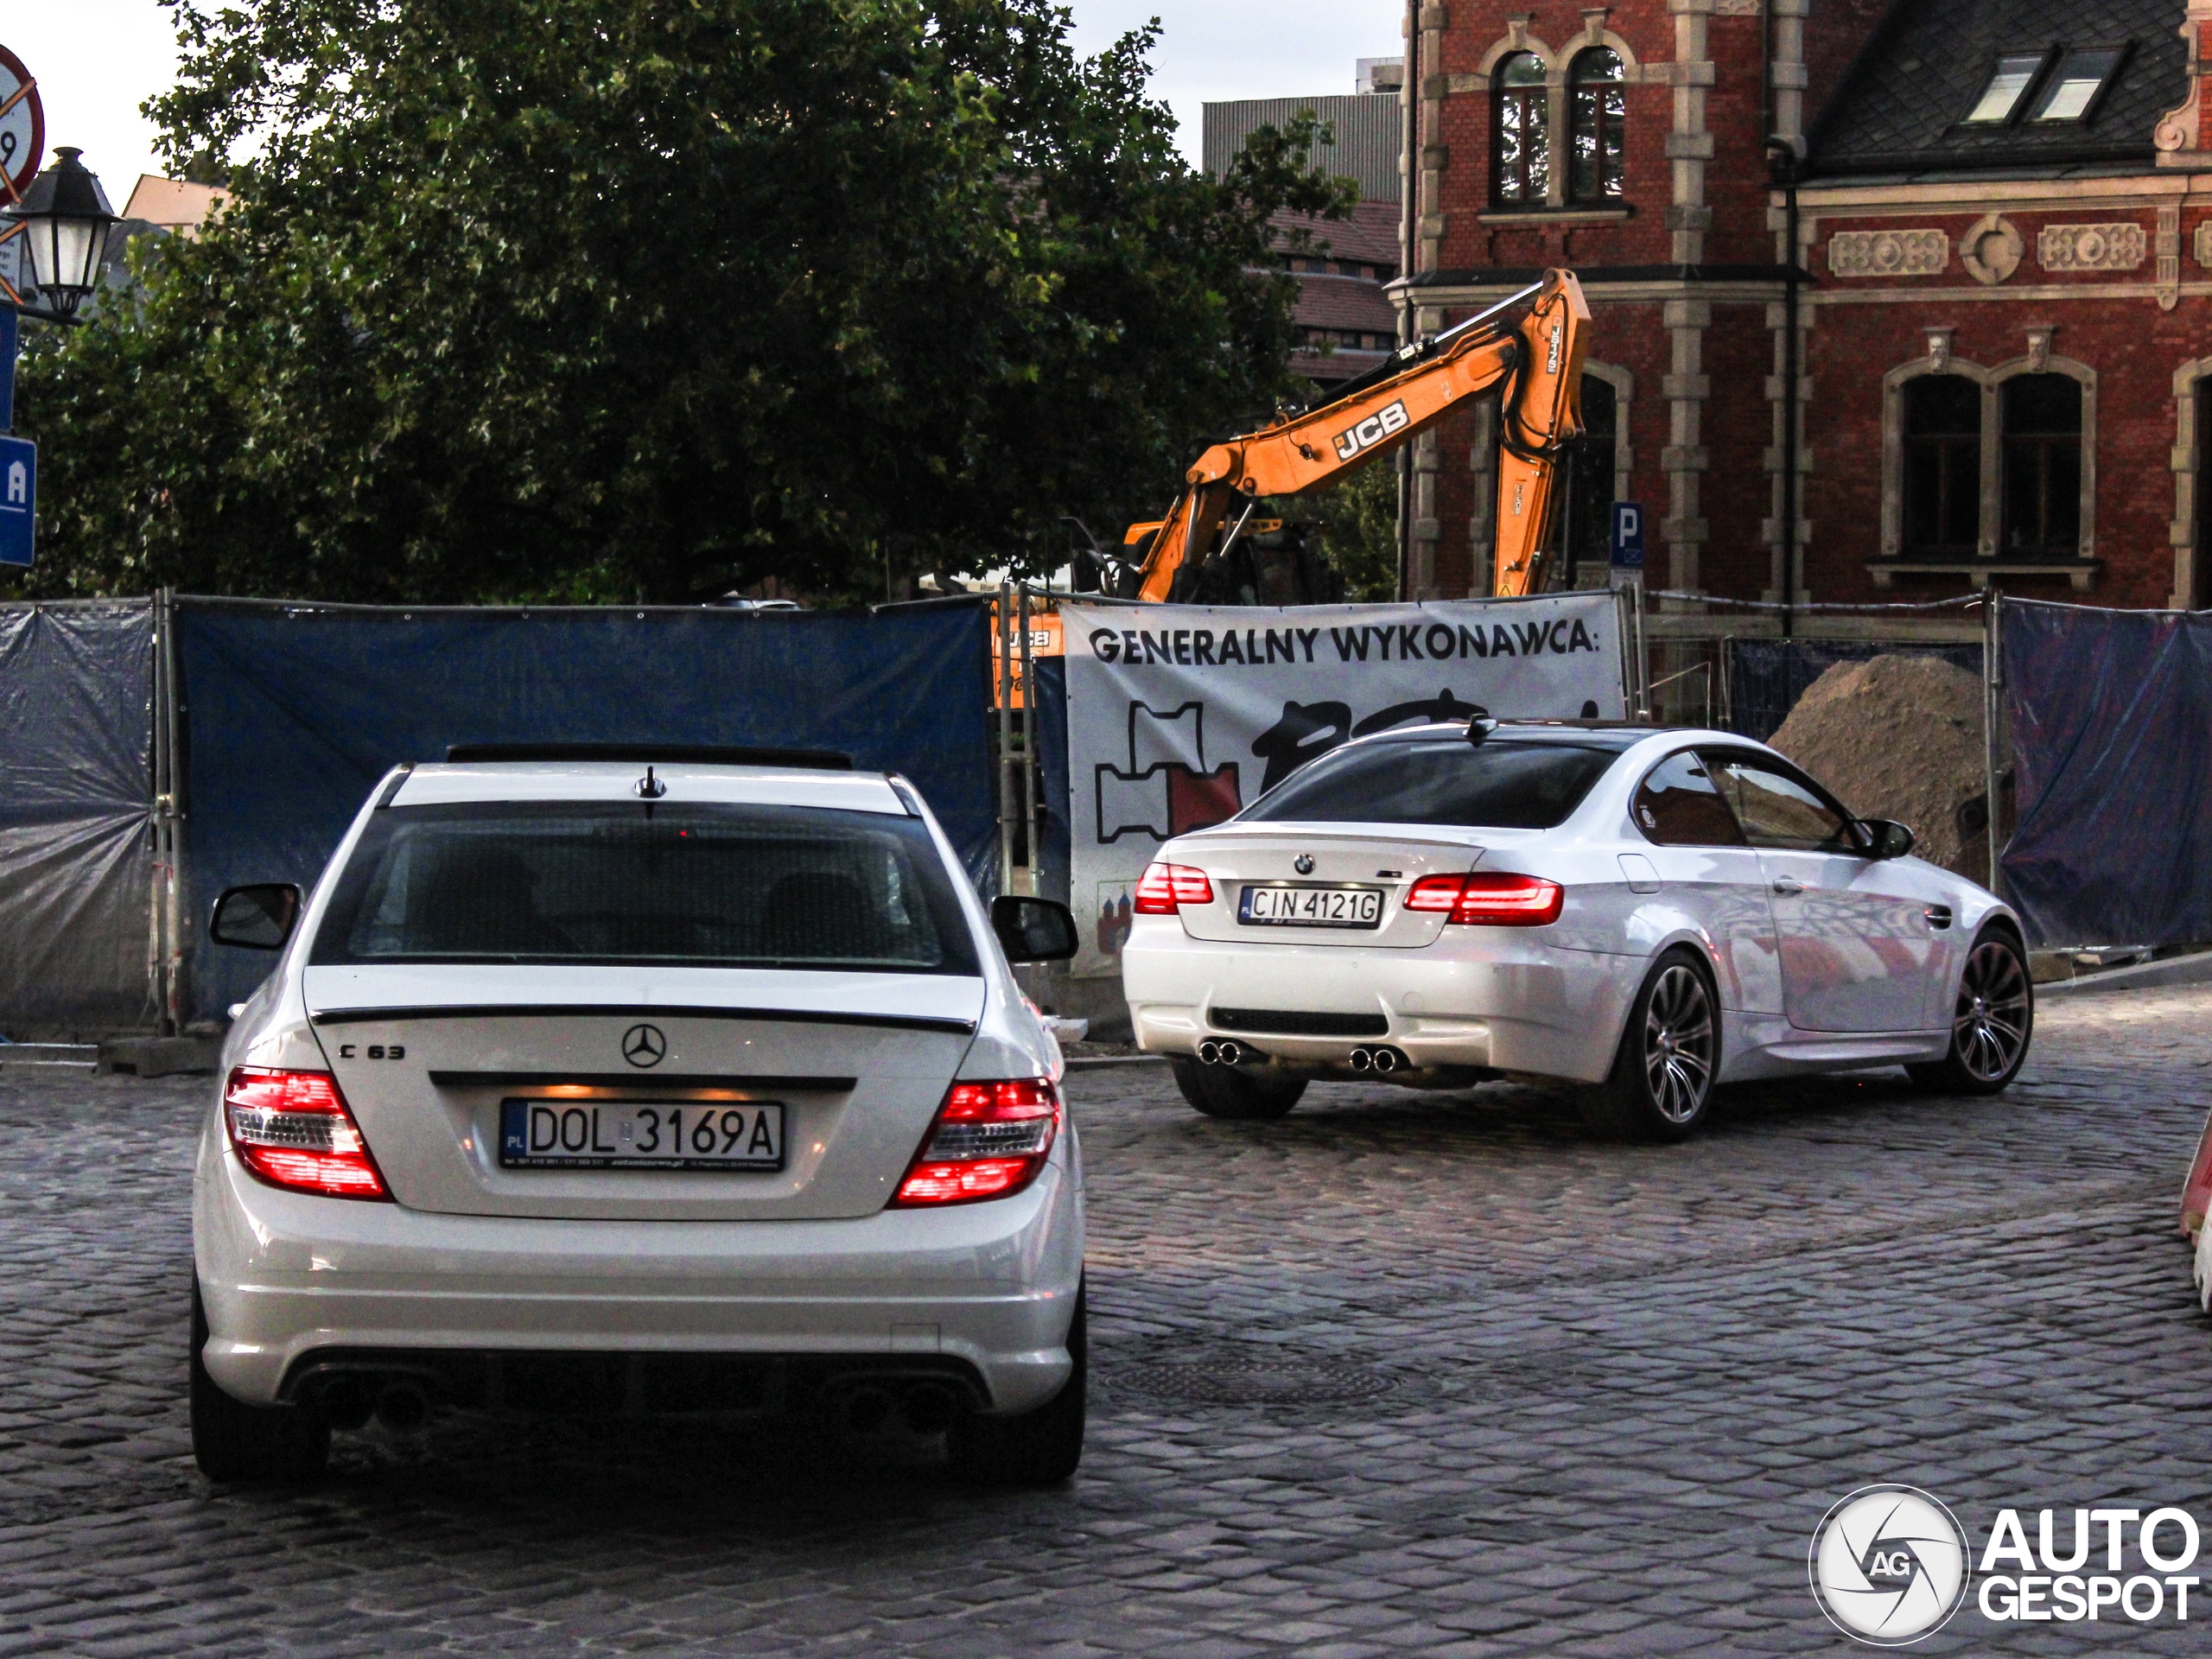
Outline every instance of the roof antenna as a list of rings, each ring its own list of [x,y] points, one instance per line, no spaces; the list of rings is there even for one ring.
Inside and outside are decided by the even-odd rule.
[[[656,779],[654,766],[648,765],[644,776],[632,785],[633,792],[645,800],[657,800],[666,794],[666,785]]]
[[[1500,722],[1490,715],[1487,709],[1477,704],[1471,710],[1468,722],[1467,740],[1471,745],[1480,746],[1498,728]]]

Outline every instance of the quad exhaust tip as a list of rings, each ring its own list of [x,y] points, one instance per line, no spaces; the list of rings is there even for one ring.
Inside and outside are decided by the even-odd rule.
[[[1241,1064],[1246,1054],[1241,1045],[1233,1040],[1218,1040],[1209,1039],[1200,1044],[1197,1052],[1201,1064],[1234,1066]]]

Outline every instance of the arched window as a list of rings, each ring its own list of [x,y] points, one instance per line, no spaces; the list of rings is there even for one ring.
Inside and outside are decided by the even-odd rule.
[[[2024,374],[2004,382],[2003,516],[2002,545],[2006,554],[2038,554],[2052,557],[2076,557],[2080,535],[2082,402],[2081,383],[2063,374]]]
[[[1976,382],[1959,375],[1938,374],[1911,379],[1903,388],[1904,443],[1904,543],[1908,554],[1970,556],[1978,550],[1979,532],[1981,388]]]
[[[1548,100],[1543,63],[1532,53],[1517,53],[1505,59],[1497,70],[1494,92],[1494,197],[1500,203],[1543,204],[1548,198],[1551,166]]]
[[[1569,76],[1569,108],[1571,145],[1569,200],[1581,204],[1618,200],[1623,196],[1625,104],[1623,67],[1619,55],[1606,48],[1592,48],[1573,60]]]

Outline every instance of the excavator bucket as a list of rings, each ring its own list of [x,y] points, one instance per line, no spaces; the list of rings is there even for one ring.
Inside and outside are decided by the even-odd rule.
[[[1541,563],[1558,507],[1557,472],[1564,445],[1581,436],[1580,391],[1591,314],[1576,278],[1567,271],[1548,271],[1542,289],[1519,327],[1520,364],[1507,389],[1501,422],[1493,593],[1513,597],[1537,591],[1542,576]]]

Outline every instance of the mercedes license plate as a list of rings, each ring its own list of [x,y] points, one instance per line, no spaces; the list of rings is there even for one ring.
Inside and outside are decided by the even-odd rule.
[[[780,1103],[688,1101],[589,1101],[510,1098],[503,1102],[499,1162],[502,1168],[632,1169],[779,1171],[785,1166],[784,1105]]]
[[[1380,925],[1384,890],[1378,887],[1314,884],[1282,884],[1245,886],[1242,893],[1237,919],[1243,924],[1374,929]]]

